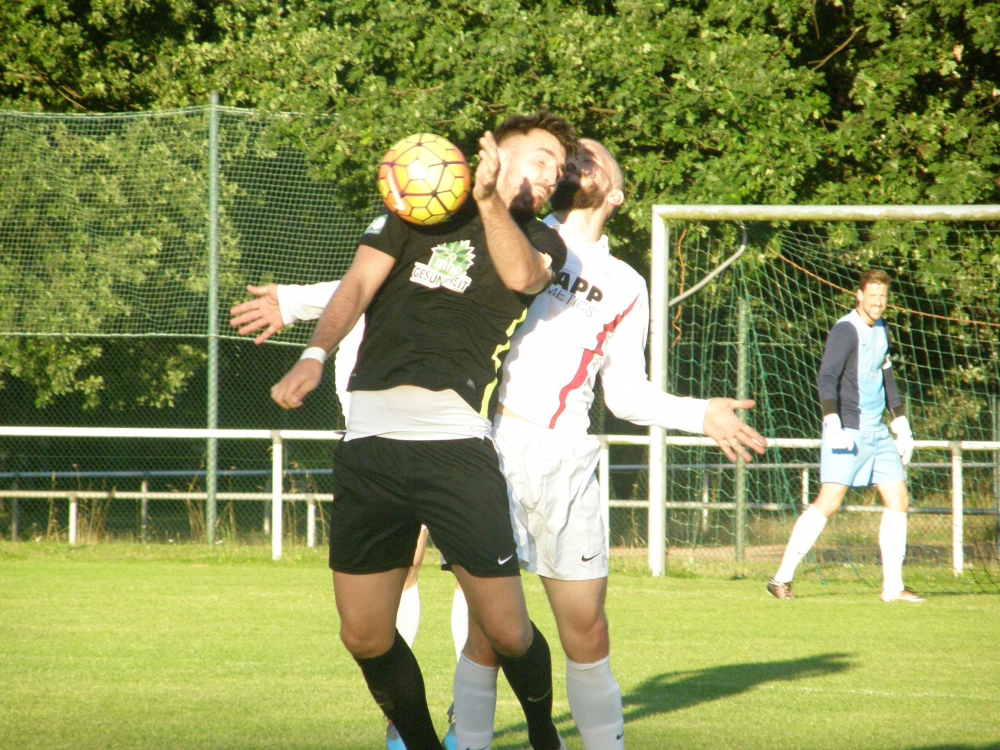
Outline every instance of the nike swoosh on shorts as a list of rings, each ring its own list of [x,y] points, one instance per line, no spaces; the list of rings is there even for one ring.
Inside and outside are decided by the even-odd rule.
[[[501,559],[498,558],[498,563],[499,565],[503,565],[513,557],[513,555],[508,556],[508,557]]]

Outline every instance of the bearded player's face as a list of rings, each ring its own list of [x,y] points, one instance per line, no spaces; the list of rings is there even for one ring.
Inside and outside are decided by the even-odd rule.
[[[887,305],[888,285],[876,283],[868,283],[864,289],[856,291],[857,309],[862,318],[868,325],[872,325],[882,317]]]
[[[534,129],[525,134],[514,134],[506,138],[499,147],[501,167],[498,183],[498,192],[507,204],[511,212],[536,214],[550,198],[565,167],[566,153],[558,139],[546,130]]]
[[[578,153],[568,159],[565,172],[549,203],[554,211],[593,208],[600,206],[613,189],[612,170],[608,153],[595,142],[581,140]]]

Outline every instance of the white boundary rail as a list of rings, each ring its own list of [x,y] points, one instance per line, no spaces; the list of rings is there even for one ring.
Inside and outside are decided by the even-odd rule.
[[[667,328],[669,317],[669,267],[670,223],[676,221],[728,222],[821,221],[1000,221],[1000,205],[946,206],[824,206],[654,205],[652,209],[651,246],[650,334],[650,382],[664,390],[668,383]],[[666,439],[663,429],[651,427],[649,433],[649,532],[648,541],[649,569],[655,577],[665,572],[666,536],[666,445],[702,445],[707,443],[675,442],[675,438]],[[958,510],[953,519],[953,562],[956,574],[962,571],[961,450],[997,450],[998,443],[949,443],[942,441],[916,441],[917,448],[951,449],[953,470],[953,509],[958,502]],[[778,439],[773,445],[794,447],[819,447],[818,439],[807,445],[791,445]]]
[[[284,500],[308,502],[307,543],[311,548],[315,543],[315,502],[332,501],[332,495],[321,493],[283,493],[283,442],[291,440],[340,440],[344,434],[334,431],[117,428],[18,427],[0,426],[0,436],[31,438],[44,437],[81,438],[226,439],[269,440],[272,446],[271,493],[217,493],[218,500],[271,500],[271,534],[272,560],[279,560],[282,555]],[[734,507],[732,502],[682,501],[656,504],[653,499],[636,501],[610,499],[610,445],[652,446],[650,437],[645,435],[599,435],[602,445],[598,470],[606,533],[609,534],[610,507],[649,507],[649,547],[653,548],[654,508],[691,510],[726,509]],[[960,574],[964,566],[963,538],[965,513],[963,494],[963,452],[1000,451],[1000,442],[980,441],[924,441],[914,443],[917,449],[950,451],[952,501],[952,561],[955,574]],[[88,491],[23,490],[0,490],[0,498],[61,498],[69,500],[69,543],[77,543],[77,502],[81,499],[163,500],[185,499],[207,500],[207,492]],[[768,447],[819,449],[820,439],[768,439]],[[670,436],[663,438],[662,446],[715,446],[710,438]],[[776,510],[791,507],[787,504],[753,505],[757,509]],[[802,502],[808,502],[808,475],[804,469]],[[864,506],[864,510],[880,510]]]
[[[282,555],[282,504],[284,498],[306,500],[309,504],[308,513],[309,545],[313,546],[315,539],[315,501],[320,500],[332,500],[332,496],[319,494],[283,495],[283,443],[287,440],[321,440],[334,441],[342,439],[343,432],[314,430],[263,430],[114,428],[29,427],[0,427],[0,436],[21,437],[38,437],[196,439],[200,440],[221,439],[270,440],[272,445],[271,493],[216,493],[219,500],[271,500],[272,560],[279,560]],[[113,497],[127,499],[206,499],[209,493],[77,492],[0,490],[0,498],[60,497],[70,499],[69,538],[71,543],[76,543],[76,501],[80,499]]]

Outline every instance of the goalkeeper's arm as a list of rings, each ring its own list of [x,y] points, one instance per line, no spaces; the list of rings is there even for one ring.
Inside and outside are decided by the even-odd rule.
[[[839,416],[839,396],[840,382],[848,360],[857,343],[857,335],[850,323],[839,323],[834,325],[828,336],[823,357],[817,376],[817,387],[824,418],[832,414]]]
[[[887,355],[882,368],[883,383],[886,399],[886,405],[893,419],[890,424],[890,428],[895,436],[894,443],[904,465],[910,464],[914,447],[914,440],[905,411],[905,406],[894,377],[890,357]]]

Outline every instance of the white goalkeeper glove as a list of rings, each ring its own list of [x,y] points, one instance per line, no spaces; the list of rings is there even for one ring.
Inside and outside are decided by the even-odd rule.
[[[852,451],[855,446],[853,439],[844,431],[839,415],[834,413],[826,416],[823,421],[825,429],[824,434],[824,440],[831,450],[840,451]]]
[[[890,428],[895,435],[894,444],[904,466],[908,465],[911,460],[914,447],[914,439],[906,416],[899,416],[890,423]]]

